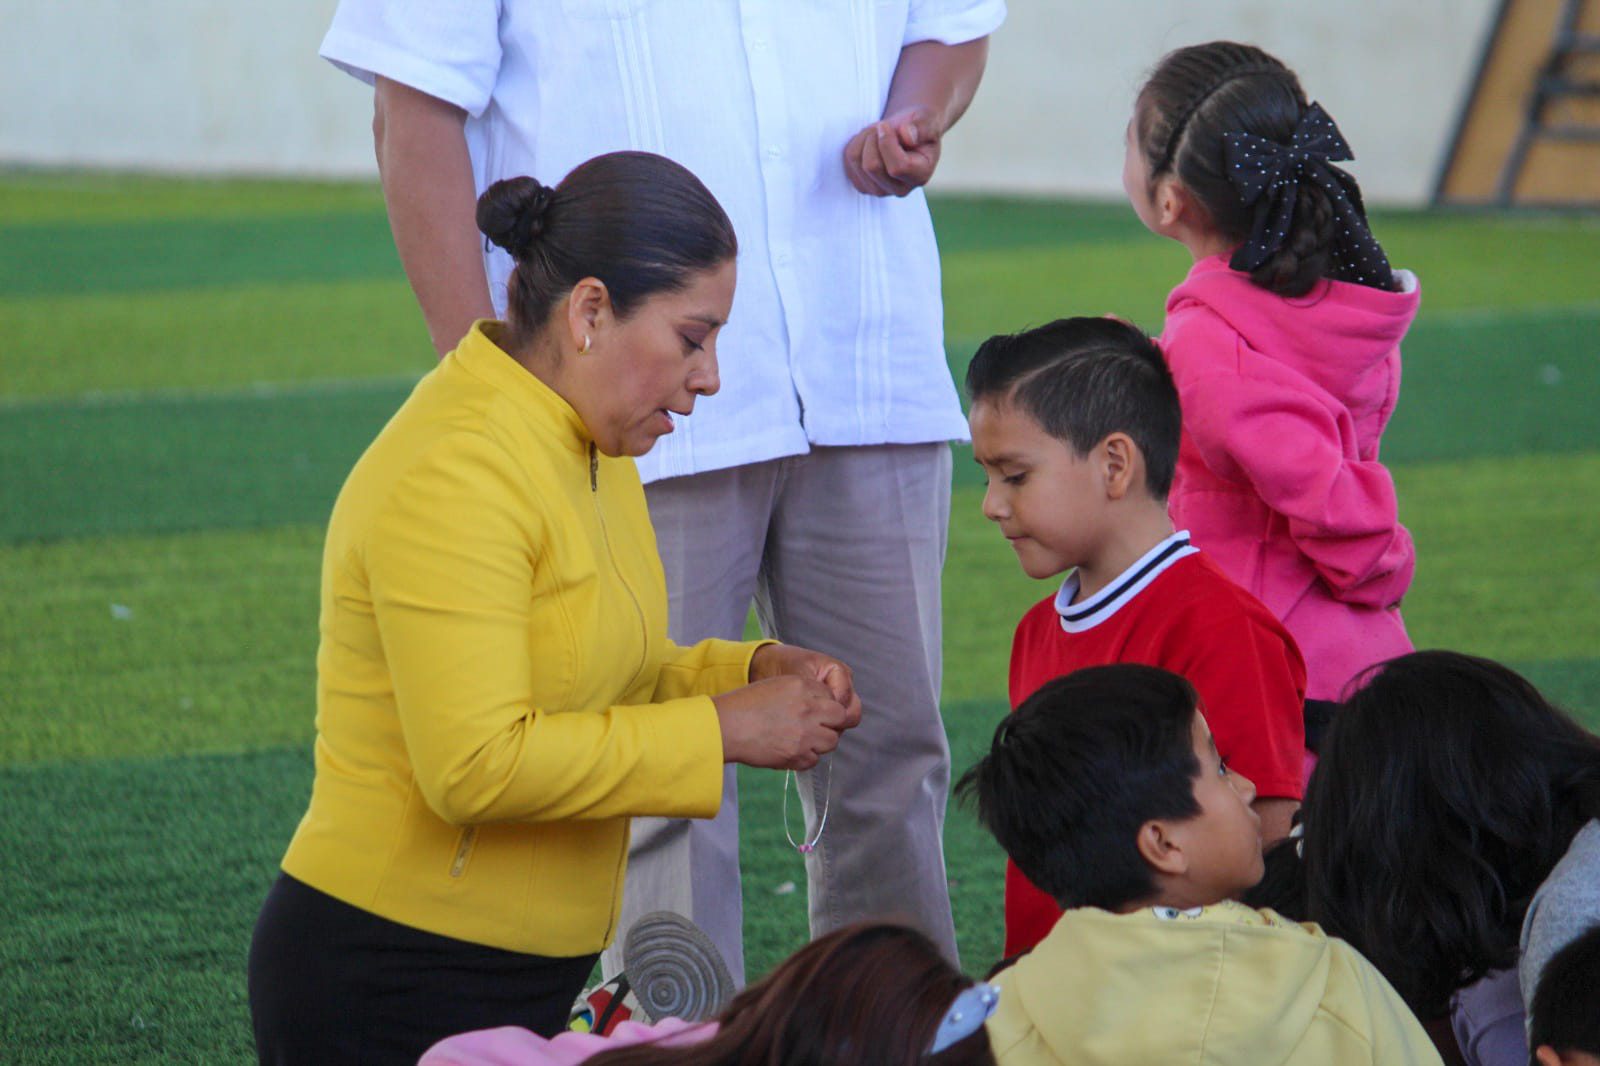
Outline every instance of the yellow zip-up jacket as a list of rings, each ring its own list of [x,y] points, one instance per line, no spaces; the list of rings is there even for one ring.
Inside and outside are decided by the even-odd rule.
[[[711,640],[684,649],[668,641],[666,588],[641,484],[632,459],[601,456],[571,406],[495,345],[501,324],[481,321],[416,389],[355,465],[332,511],[323,561],[314,782],[310,804],[282,862],[286,873],[340,900],[405,925],[480,944],[555,957],[596,953],[614,938],[632,815],[710,817],[718,811],[724,778],[720,731],[711,696],[744,684],[758,644]]]

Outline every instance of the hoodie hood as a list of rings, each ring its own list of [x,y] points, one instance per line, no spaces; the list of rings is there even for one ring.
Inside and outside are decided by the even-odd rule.
[[[1316,926],[1295,924],[1274,913],[1228,902],[1190,911],[1154,907],[1123,915],[1085,907],[1066,912],[1051,934],[1029,954],[995,980],[1002,986],[999,1009],[989,1022],[991,1040],[1001,1063],[1054,1061],[1088,1066],[1139,1063],[1233,1064],[1257,1062],[1370,1062],[1374,1046],[1426,1046],[1427,1038],[1384,980],[1344,943],[1326,937]],[[1392,999],[1399,1012],[1370,1010],[1383,993]],[[1439,1061],[1424,1052],[1388,1061]]]
[[[1231,269],[1220,254],[1197,261],[1185,280],[1167,298],[1167,319],[1204,307],[1227,323],[1251,349],[1293,369],[1343,404],[1360,425],[1381,414],[1380,423],[1392,412],[1399,385],[1399,345],[1419,309],[1420,289],[1415,275],[1403,269],[1393,272],[1403,291],[1389,292],[1356,283],[1322,280],[1306,296],[1291,298],[1276,295],[1252,283],[1248,275]]]

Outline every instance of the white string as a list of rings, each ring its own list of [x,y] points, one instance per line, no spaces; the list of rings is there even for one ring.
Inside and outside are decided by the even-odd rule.
[[[808,854],[814,850],[824,831],[831,802],[831,757],[827,760],[827,777],[825,787],[824,804],[815,834],[803,842],[797,842],[791,833],[787,813],[790,781],[795,780],[795,771],[786,771],[784,785],[782,815],[786,839],[797,852],[803,855]],[[799,787],[797,783],[794,790],[799,793]]]

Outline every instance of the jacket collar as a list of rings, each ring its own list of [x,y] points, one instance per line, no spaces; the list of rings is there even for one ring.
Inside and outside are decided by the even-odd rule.
[[[535,422],[553,432],[561,444],[575,452],[587,452],[593,437],[570,404],[534,374],[511,357],[499,344],[507,327],[504,322],[485,319],[476,321],[457,347],[447,358],[455,360],[462,369],[492,386]]]

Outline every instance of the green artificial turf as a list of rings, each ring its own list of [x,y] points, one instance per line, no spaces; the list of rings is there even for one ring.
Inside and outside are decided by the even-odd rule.
[[[244,1062],[252,1058],[244,974],[250,931],[287,837],[303,809],[311,775],[308,757],[299,749],[212,757],[98,761],[0,771],[0,791],[6,798],[5,846],[0,849],[0,929],[0,1060],[69,1065],[95,1063]]]
[[[421,315],[403,279],[215,287],[202,290],[0,299],[0,335],[6,339],[5,359],[0,360],[0,396],[10,400],[140,391],[215,389],[420,374],[435,362]]]
[[[320,526],[292,526],[251,533],[216,531],[177,536],[98,538],[0,548],[0,690],[6,711],[0,718],[0,764],[230,750],[308,740],[314,714],[319,570],[322,535]]]
[[[370,183],[220,182],[15,172],[0,181],[0,679],[0,1049],[0,1061],[244,1062],[250,1057],[242,967],[254,912],[309,792],[321,523],[349,465],[434,359]],[[1423,310],[1406,343],[1402,403],[1384,445],[1419,552],[1418,577],[1404,609],[1415,640],[1506,659],[1590,724],[1600,728],[1600,546],[1593,501],[1600,496],[1600,309],[1589,264],[1600,261],[1600,221],[1578,217],[1378,212],[1374,224],[1395,262],[1422,276]],[[1116,312],[1158,329],[1165,294],[1189,267],[1182,248],[1148,235],[1124,205],[943,198],[933,202],[943,253],[950,360],[957,378],[978,339],[1066,314]],[[1052,583],[1029,581],[979,509],[978,478],[960,452],[945,575],[945,717],[957,773],[982,751],[1005,708],[1004,679],[1013,623]],[[782,836],[780,775],[741,771],[748,969],[760,975],[805,939],[804,868]],[[983,969],[1000,951],[1000,857],[968,813],[952,810],[946,848],[957,924],[968,968]]]
[[[400,268],[382,208],[374,211],[205,219],[144,219],[109,222],[0,226],[0,242],[9,252],[0,263],[0,298],[192,290],[266,283],[302,283],[393,278]]]
[[[409,391],[411,378],[383,377],[270,388],[14,403],[0,420],[0,463],[9,473],[0,484],[0,542],[23,539],[321,521],[351,463]],[[1600,424],[1591,413],[1600,407],[1600,311],[1521,312],[1440,319],[1418,326],[1407,344],[1403,401],[1384,443],[1384,457],[1392,464],[1538,453],[1585,453],[1600,449]],[[955,464],[957,485],[978,485],[982,477],[963,448]]]
[[[0,763],[236,749],[307,737],[311,719],[320,526],[290,525],[253,532],[221,530],[166,536],[115,536],[0,545],[0,679],[9,712],[0,721]],[[1418,645],[1446,647],[1517,661],[1591,660],[1600,644],[1600,555],[1597,551],[1592,501],[1600,496],[1600,455],[1526,457],[1398,467],[1403,514],[1418,543],[1419,573],[1404,610]],[[1011,630],[1023,611],[1054,587],[1023,576],[1004,541],[980,514],[981,491],[963,487],[954,493],[945,585],[945,698],[952,703],[1003,699]],[[220,527],[234,524],[224,508],[210,513],[198,504],[186,513]],[[287,495],[278,500],[293,513],[327,503]]]
[[[88,171],[21,169],[0,171],[0,226],[74,224],[201,218],[232,220],[249,217],[347,212],[370,214],[384,211],[381,190],[371,181],[328,181],[179,177]]]
[[[411,389],[410,381],[380,380],[287,392],[208,393],[101,402],[21,406],[0,414],[0,464],[9,472],[0,486],[0,542],[154,531],[172,531],[324,522],[350,467]]]

